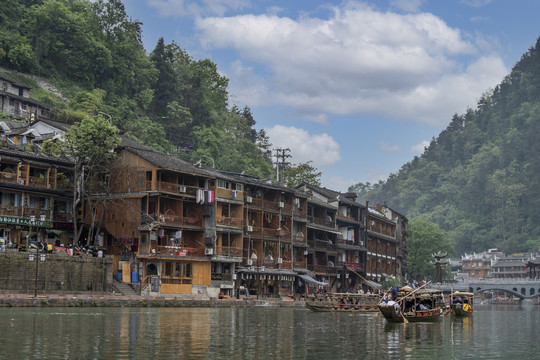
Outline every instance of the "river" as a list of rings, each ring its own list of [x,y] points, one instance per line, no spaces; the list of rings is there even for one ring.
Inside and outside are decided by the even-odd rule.
[[[381,315],[340,313],[315,313],[298,308],[0,308],[0,359],[334,359],[520,359],[540,358],[540,306],[529,304],[528,306],[508,305],[477,306],[473,318],[455,319],[449,316],[436,323],[389,324]]]

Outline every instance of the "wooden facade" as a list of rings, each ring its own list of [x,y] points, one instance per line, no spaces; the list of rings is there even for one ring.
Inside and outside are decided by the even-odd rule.
[[[0,136],[2,145],[0,149],[0,239],[6,244],[25,248],[31,241],[64,244],[71,243],[73,238],[73,162],[65,158],[57,158],[43,154],[37,145],[43,140],[43,136],[26,124],[5,120],[0,120]]]

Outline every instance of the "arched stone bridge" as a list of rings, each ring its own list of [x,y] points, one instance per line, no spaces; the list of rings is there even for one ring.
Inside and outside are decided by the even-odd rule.
[[[517,297],[521,300],[526,299],[530,299],[540,297],[540,280],[518,279],[488,279],[484,280],[480,279],[471,279],[467,281],[460,281],[452,283],[437,284],[433,284],[432,288],[437,288],[449,293],[455,291],[463,291],[472,292],[476,294],[488,291],[502,291]]]

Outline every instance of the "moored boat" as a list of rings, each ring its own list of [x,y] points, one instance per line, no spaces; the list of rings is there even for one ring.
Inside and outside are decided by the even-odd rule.
[[[452,293],[450,297],[450,306],[452,315],[460,317],[465,317],[472,316],[473,312],[473,302],[474,294],[470,292],[461,292],[457,291]]]
[[[377,294],[364,294],[342,293],[329,293],[327,294],[318,294],[313,296],[312,298],[306,299],[305,303],[306,307],[313,311],[320,312],[332,312],[337,311],[367,313],[373,313],[379,311],[377,306],[381,297]]]
[[[421,322],[438,321],[445,312],[446,308],[444,301],[444,296],[442,291],[437,289],[420,289],[414,290],[410,287],[406,286],[391,294],[387,294],[383,300],[379,303],[378,307],[383,315],[388,321],[401,323],[404,322]]]

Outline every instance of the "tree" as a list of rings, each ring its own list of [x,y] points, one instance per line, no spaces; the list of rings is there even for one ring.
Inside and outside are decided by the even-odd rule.
[[[54,155],[67,155],[75,161],[74,171],[73,205],[74,241],[76,245],[84,227],[79,227],[76,208],[81,207],[90,209],[91,230],[95,222],[95,212],[97,200],[91,196],[95,190],[106,187],[106,178],[101,176],[107,171],[109,165],[115,156],[114,150],[119,144],[121,140],[117,137],[118,129],[110,124],[108,119],[99,115],[94,117],[88,116],[84,117],[81,121],[71,126],[60,140],[50,140],[45,142],[43,150]]]
[[[320,176],[321,178],[322,173],[312,166],[312,160],[292,166],[282,171],[283,178],[287,180],[287,186],[294,188],[303,183],[317,186],[321,186]]]
[[[437,224],[429,222],[424,218],[419,217],[409,221],[407,229],[409,235],[407,239],[407,271],[409,280],[416,280],[420,281],[432,278],[434,273],[433,265],[429,262],[433,260],[432,254],[439,252],[448,253],[452,252],[452,244],[443,230],[441,230]]]

